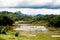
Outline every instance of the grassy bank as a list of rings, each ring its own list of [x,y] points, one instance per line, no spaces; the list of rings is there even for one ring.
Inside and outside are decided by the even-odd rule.
[[[11,30],[12,31],[8,31],[7,34],[0,34],[0,40],[60,40],[60,38],[53,38],[50,36],[57,34],[55,35],[60,34],[58,32],[50,31],[46,33],[42,32],[36,33],[36,36],[32,36],[26,35],[27,36],[21,35],[20,34],[17,38],[15,35],[16,32],[22,33],[21,32],[23,31],[15,31]]]
[[[41,21],[39,23],[36,24],[36,23],[31,24],[35,26],[35,25],[39,25],[39,26],[46,26],[46,28],[48,28],[50,30],[48,32],[44,33],[44,32],[36,32],[36,36],[29,36],[29,35],[24,36],[24,35],[20,35],[20,34],[22,31],[11,30],[7,32],[7,34],[0,34],[0,40],[60,40],[60,38],[53,38],[53,37],[50,37],[55,34],[57,35],[57,34],[60,34],[58,33],[60,30],[58,31],[58,30],[56,30],[56,28],[53,27],[47,27],[46,25],[48,24],[45,21]],[[14,24],[17,26],[13,26],[13,28],[18,27],[18,25],[19,23]],[[17,38],[15,35],[18,32],[19,33],[19,36]],[[56,31],[55,31],[56,30]],[[57,31],[57,32],[56,32]]]
[[[21,35],[17,37],[15,35],[16,32],[22,32],[20,31],[9,31],[9,33],[8,31],[6,35],[4,34],[0,34],[0,40],[60,40],[60,38],[52,38],[51,36],[54,34],[59,34],[55,32],[49,32],[45,33],[41,32],[36,34],[36,36],[28,36],[30,35],[25,36]]]

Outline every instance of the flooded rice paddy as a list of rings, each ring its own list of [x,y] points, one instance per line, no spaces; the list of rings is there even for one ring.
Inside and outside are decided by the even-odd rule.
[[[48,29],[44,26],[35,26],[27,24],[19,24],[19,27],[14,29],[15,30],[20,30],[24,31],[19,34],[24,35],[30,35],[31,36],[32,34],[34,37],[37,32],[48,32]]]

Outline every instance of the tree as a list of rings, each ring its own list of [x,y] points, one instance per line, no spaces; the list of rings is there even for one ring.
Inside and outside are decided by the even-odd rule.
[[[8,26],[6,25],[13,26],[11,25],[15,22],[6,16],[3,16],[1,20],[0,18],[0,26]]]
[[[60,27],[60,16],[56,16],[54,17],[49,20],[48,19],[49,26]]]

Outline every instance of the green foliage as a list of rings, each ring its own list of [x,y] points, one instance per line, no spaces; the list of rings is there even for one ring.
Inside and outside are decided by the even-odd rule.
[[[16,33],[15,35],[16,37],[19,36],[19,33]]]
[[[4,26],[0,26],[0,34],[6,34],[6,28]]]
[[[6,40],[4,38],[0,37],[0,40]]]
[[[28,21],[24,23],[29,23],[33,24],[33,23],[37,24],[41,24],[41,21],[45,21],[47,24],[47,21],[49,25],[52,26],[57,26],[55,27],[60,26],[59,23],[60,25],[60,20],[59,22],[60,18],[60,15],[52,15],[54,14],[48,15],[38,15],[40,14],[33,16],[24,14],[19,11],[20,12],[14,12],[16,13],[6,11],[2,11],[1,13],[0,11],[0,26],[3,25],[3,26],[8,25],[10,26],[11,25],[15,22],[13,21],[21,21],[19,20],[24,21]]]
[[[40,32],[38,33],[37,31],[36,34],[37,32],[36,36],[29,36],[27,33],[25,37],[25,35],[21,35],[17,37],[13,34],[8,34],[7,32],[7,35],[1,34],[0,35],[0,39],[5,40],[3,39],[8,40],[49,40],[47,39],[52,40],[60,40],[60,38],[54,38],[50,37],[54,34],[58,34],[57,33],[52,31],[53,32],[46,32],[48,33]],[[15,33],[17,31],[10,31],[12,32],[8,32],[11,33]],[[20,32],[20,31],[19,30],[19,32]],[[33,35],[34,35],[34,34],[33,33]]]
[[[59,27],[60,27],[60,16],[56,16],[54,17],[49,20],[48,21],[50,26]]]
[[[6,16],[2,16],[0,19],[0,26],[7,26],[5,25],[13,26],[11,25],[15,22]]]
[[[2,34],[6,34],[6,30],[4,30],[3,29]]]
[[[6,11],[3,11],[1,12],[0,13],[1,20],[3,16],[6,16],[11,19],[15,21],[15,20],[19,20],[19,18],[20,16],[16,13]]]

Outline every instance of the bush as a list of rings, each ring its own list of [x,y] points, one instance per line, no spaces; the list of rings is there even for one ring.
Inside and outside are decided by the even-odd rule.
[[[19,36],[19,33],[16,33],[15,35],[16,37]]]
[[[0,34],[6,34],[7,31],[5,27],[4,26],[0,26]]]
[[[2,34],[6,34],[6,31],[4,30],[3,29]]]
[[[6,16],[3,16],[2,19],[0,17],[0,26],[8,26],[6,25],[13,26],[11,25],[15,22],[14,21]]]
[[[56,16],[52,18],[48,21],[49,25],[49,26],[60,27],[60,16]]]

